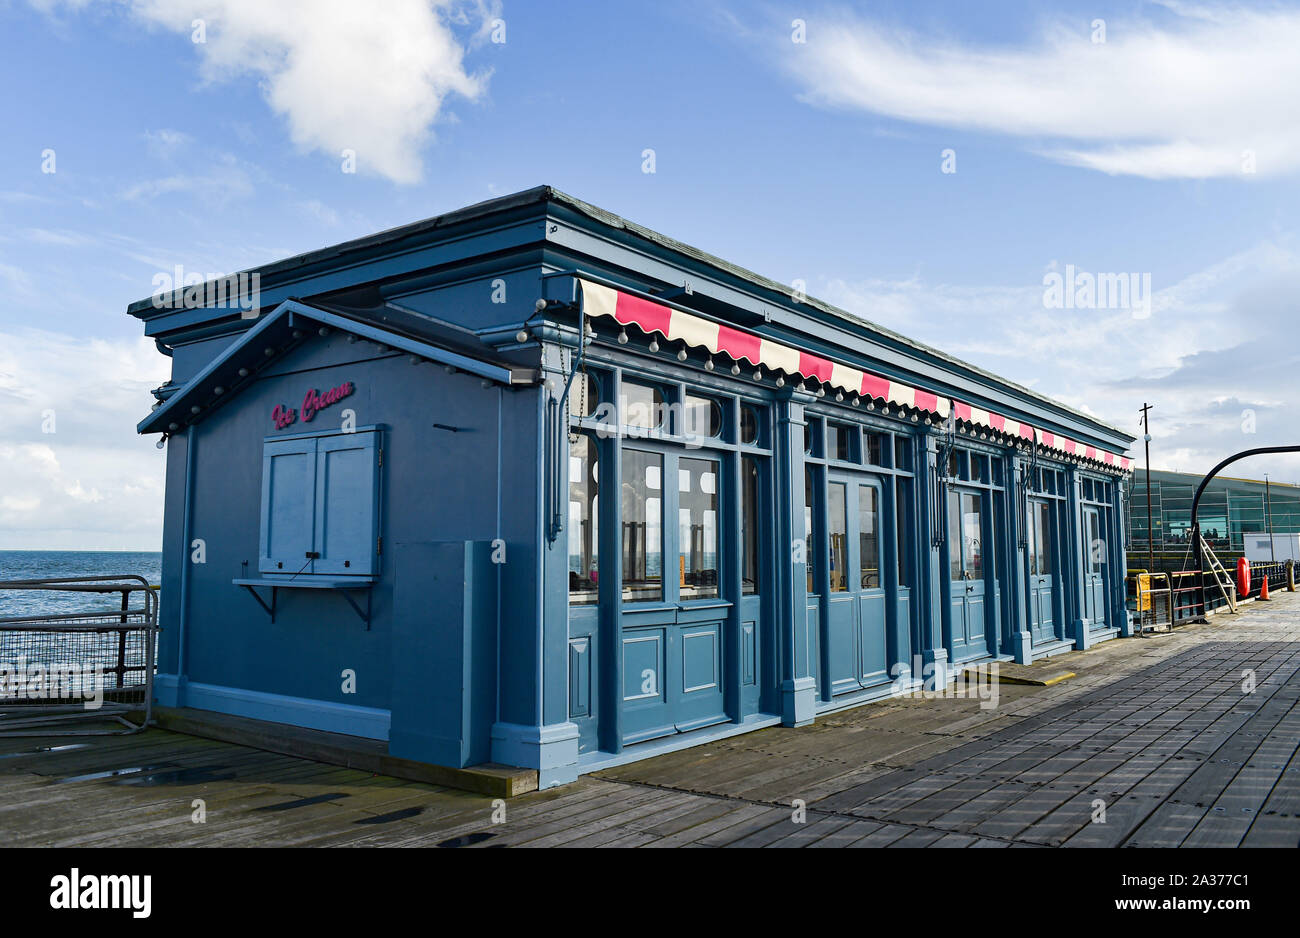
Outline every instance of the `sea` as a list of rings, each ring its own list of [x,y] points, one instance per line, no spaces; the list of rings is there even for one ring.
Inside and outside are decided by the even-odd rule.
[[[99,576],[139,575],[155,586],[159,585],[161,574],[161,552],[98,551],[56,551],[0,550],[0,581]],[[0,587],[0,619],[19,616],[68,613],[98,610],[110,610],[120,607],[120,596],[79,593],[65,593],[29,590],[5,590]]]

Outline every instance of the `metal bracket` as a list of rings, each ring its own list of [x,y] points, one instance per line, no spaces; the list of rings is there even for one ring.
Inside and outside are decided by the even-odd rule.
[[[350,595],[351,591],[345,588],[339,588],[335,591],[342,596],[356,613],[363,623],[366,631],[370,631],[372,623],[372,608],[371,589],[364,590],[367,600],[364,611],[358,602]],[[269,616],[271,624],[275,624],[279,585],[270,585],[271,599],[269,606],[254,586],[242,584]]]
[[[258,593],[254,587],[246,585],[244,587],[249,593],[268,614],[270,618],[271,623],[275,624],[275,614],[278,587],[271,586],[271,602],[269,606],[267,604]]]
[[[341,589],[339,592],[347,601],[362,620],[366,631],[371,631],[371,600],[372,590],[369,589],[365,590],[367,600],[365,612],[363,613],[359,605],[351,596],[348,590]]]

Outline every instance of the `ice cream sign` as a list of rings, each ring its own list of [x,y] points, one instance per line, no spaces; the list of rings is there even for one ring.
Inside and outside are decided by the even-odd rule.
[[[271,413],[276,430],[284,429],[299,421],[309,422],[321,411],[352,395],[355,390],[354,384],[350,381],[322,393],[315,388],[307,391],[298,410],[277,404]]]

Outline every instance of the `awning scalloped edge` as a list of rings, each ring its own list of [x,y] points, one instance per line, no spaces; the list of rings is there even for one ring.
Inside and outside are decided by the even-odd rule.
[[[669,341],[679,342],[754,365],[806,379],[810,378],[834,388],[947,418],[952,411],[957,419],[1082,458],[1128,471],[1131,460],[966,404],[756,335],[578,277],[585,310],[587,317],[609,317],[623,325],[633,325],[648,334],[657,333]]]

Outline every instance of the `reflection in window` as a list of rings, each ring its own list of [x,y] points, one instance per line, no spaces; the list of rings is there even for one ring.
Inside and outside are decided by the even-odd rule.
[[[652,430],[662,426],[664,413],[664,398],[660,388],[623,382],[621,386],[620,407],[623,425],[635,429]]]
[[[759,593],[760,579],[758,546],[759,538],[758,465],[756,460],[751,457],[744,457],[742,461],[742,545],[743,549],[742,564],[742,592],[747,595]]]
[[[911,471],[912,465],[911,438],[901,435],[895,436],[895,468],[904,471]]]
[[[962,579],[961,543],[962,539],[960,507],[960,495],[956,492],[948,492],[948,503],[947,537],[950,567],[950,579],[954,581]]]
[[[593,416],[600,402],[600,394],[599,383],[594,375],[583,373],[575,376],[568,400],[570,416],[576,418],[583,418]]]
[[[719,437],[722,432],[723,415],[721,407],[716,401],[693,395],[686,395],[683,411],[684,426],[681,431],[683,436],[711,439]]]
[[[622,593],[624,601],[659,600],[663,598],[662,569],[662,456],[628,449],[623,452],[623,480],[621,497],[623,578]]]
[[[1087,511],[1089,541],[1087,547],[1089,554],[1090,571],[1094,574],[1100,574],[1102,570],[1102,561],[1104,554],[1104,548],[1100,541],[1099,516],[1096,511]]]
[[[718,462],[714,460],[681,458],[679,462],[679,570],[681,599],[715,598],[719,595],[717,510],[718,506]]]
[[[1036,552],[1037,566],[1036,575],[1048,576],[1052,574],[1052,550],[1050,518],[1051,509],[1048,503],[1040,502],[1035,505]]]
[[[741,443],[749,445],[757,444],[759,440],[759,416],[757,410],[750,406],[743,406],[741,412]]]
[[[840,461],[849,462],[856,461],[852,443],[852,436],[857,432],[855,428],[842,425],[829,425],[828,429],[830,432],[833,449],[833,458]]]
[[[859,540],[860,586],[864,589],[873,589],[882,587],[880,573],[878,527],[878,508],[877,489],[870,485],[859,485]]]
[[[571,438],[569,474],[569,507],[568,530],[569,580],[570,603],[574,605],[589,605],[598,602],[598,450],[595,440],[583,433]]]
[[[968,578],[974,580],[983,580],[982,559],[981,526],[981,506],[982,498],[980,494],[963,493],[961,497],[962,505],[962,542],[963,548],[962,563]]]
[[[869,431],[865,433],[867,461],[870,465],[882,465],[883,434]]]
[[[817,534],[814,522],[816,517],[814,496],[813,471],[807,469],[805,480],[805,559],[807,575],[807,593],[816,593],[815,546],[817,542]]]
[[[901,587],[911,587],[908,551],[908,534],[912,516],[910,502],[909,479],[899,477],[896,481],[896,515],[898,582]]]
[[[845,592],[848,588],[846,577],[847,569],[847,528],[846,485],[842,483],[830,483],[828,487],[827,516],[829,540],[829,571],[831,592]]]

